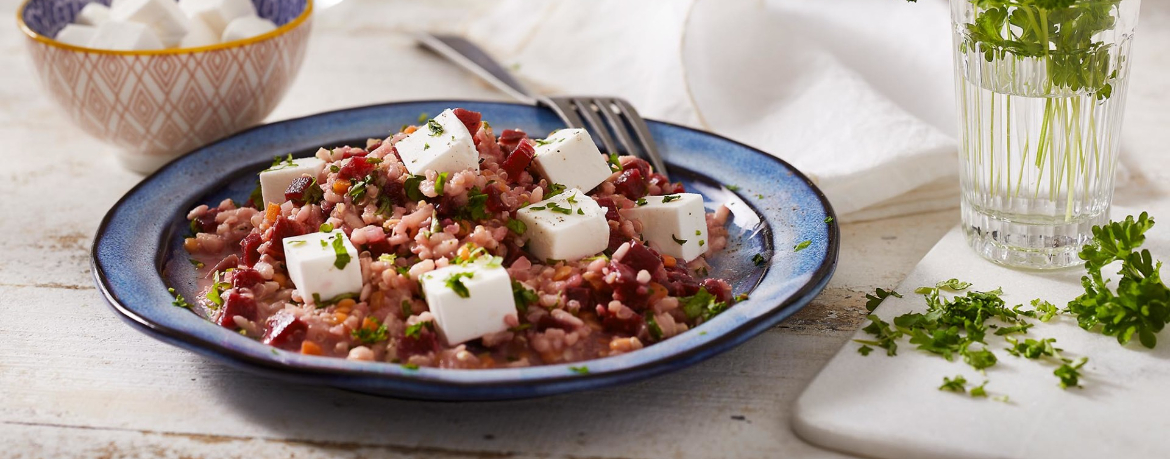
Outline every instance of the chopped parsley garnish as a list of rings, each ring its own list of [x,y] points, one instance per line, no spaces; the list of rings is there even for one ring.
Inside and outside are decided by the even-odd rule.
[[[321,299],[319,294],[315,293],[312,296],[315,305],[317,309],[325,308],[346,299],[352,299],[356,300],[360,297],[354,293],[344,293],[325,300]]]
[[[434,185],[434,190],[438,195],[442,195],[444,191],[445,184],[448,178],[449,174],[448,172],[442,172],[437,175]]]
[[[872,348],[867,345],[863,345],[857,349],[857,352],[861,354],[863,356],[868,356],[873,350],[873,348]]]
[[[1093,227],[1093,242],[1084,247],[1078,256],[1085,261],[1087,275],[1081,278],[1086,293],[1068,303],[1066,311],[1076,317],[1080,327],[1086,330],[1096,330],[1107,336],[1115,336],[1120,344],[1125,345],[1136,335],[1140,343],[1147,348],[1155,348],[1157,341],[1156,335],[1170,320],[1170,288],[1165,285],[1160,276],[1161,262],[1155,262],[1148,250],[1136,251],[1145,242],[1145,233],[1154,226],[1155,221],[1144,212],[1135,220],[1132,215],[1121,221]],[[1121,261],[1120,278],[1115,291],[1110,286],[1110,279],[1105,279],[1101,272],[1108,264]]]
[[[679,245],[683,245],[687,243],[688,241],[684,239],[680,239],[672,233],[671,236],[673,241]]]
[[[1079,371],[1088,361],[1088,357],[1082,357],[1075,362],[1067,361],[1054,371],[1054,375],[1060,379],[1060,386],[1063,390],[1069,387],[1079,387],[1079,379],[1081,375]]]
[[[549,185],[547,192],[543,196],[546,200],[550,198],[558,195],[562,193],[566,190],[566,186],[558,183],[554,183]]]
[[[205,267],[204,263],[194,259],[189,258],[188,261],[197,269],[201,269]]]
[[[506,227],[513,233],[520,235],[524,234],[527,230],[527,225],[522,221],[510,217],[506,223]]]
[[[566,215],[570,215],[572,213],[572,209],[561,206],[555,202],[550,202],[547,206],[548,210]]]
[[[962,291],[968,289],[972,284],[968,282],[964,282],[954,278],[947,280],[938,282],[935,287],[941,289],[945,289],[953,291]]]
[[[677,195],[667,195],[662,197],[662,203],[667,203],[675,201],[681,199],[681,196]]]
[[[548,207],[544,206],[532,206],[534,207],[530,207],[527,209],[534,211],[539,211],[544,210]]]
[[[426,126],[429,130],[432,137],[437,137],[443,134],[444,130],[442,126],[434,119],[427,120]]]
[[[751,259],[754,265],[758,267],[761,267],[767,264],[767,259],[761,254],[757,253]]]
[[[878,305],[889,296],[902,297],[902,294],[889,290],[878,287],[878,292],[866,294],[866,310],[870,311],[870,313],[873,313],[874,309],[878,309]]]
[[[374,182],[375,178],[373,174],[371,174],[353,183],[347,193],[351,197],[353,202],[356,203],[360,202],[366,195],[368,186]]]
[[[424,143],[424,147],[423,150],[429,150],[430,147],[429,142],[428,143]]]
[[[425,195],[421,192],[420,187],[421,183],[425,180],[425,176],[413,175],[404,180],[404,189],[407,196],[413,203],[425,199]]]
[[[695,295],[679,298],[679,302],[684,312],[689,319],[701,318],[705,321],[709,320],[727,309],[728,305],[720,301],[704,287],[700,287],[700,289]]]
[[[653,311],[648,311],[644,314],[644,318],[650,338],[655,341],[659,341],[663,338],[664,334],[661,328],[657,323]]]
[[[827,223],[832,223],[834,220],[835,219],[831,216],[829,216],[824,219],[824,223],[829,224]]]
[[[568,368],[570,369],[569,370],[575,373],[582,374],[588,374],[589,370],[587,366],[572,366]]]
[[[1014,338],[1010,337],[1004,339],[1013,345],[1006,350],[1012,355],[1029,359],[1038,359],[1042,357],[1057,357],[1060,349],[1054,347],[1055,339],[1051,338],[1036,340],[1028,338],[1024,342],[1020,342]]]
[[[527,288],[520,282],[513,280],[512,283],[512,288],[514,301],[518,310],[522,314],[526,314],[529,305],[536,304],[539,298],[535,292]]]
[[[765,199],[765,196],[762,194],[755,194],[755,198],[756,197],[761,200]]]
[[[330,164],[329,170],[333,173],[339,173],[341,169],[340,168],[340,167],[335,164],[331,165]]]
[[[423,329],[433,330],[433,326],[434,326],[432,321],[423,321],[407,327],[404,332],[405,337],[409,337],[416,338],[420,336]]]
[[[172,302],[172,306],[188,309],[192,309],[193,306],[188,302],[187,302],[181,294],[178,294],[174,288],[168,288],[168,292],[172,294],[175,298]]]
[[[812,244],[812,240],[805,240],[800,242],[795,245],[793,251],[796,252],[803,250],[808,247]]]
[[[486,206],[488,195],[484,193],[478,188],[472,188],[468,193],[468,200],[467,204],[459,208],[458,213],[459,218],[465,220],[473,220],[477,221],[486,219],[490,216],[487,210]]]
[[[470,293],[463,281],[464,278],[470,279],[474,277],[474,272],[458,272],[452,274],[445,279],[445,285],[456,293],[460,298],[470,298]]]
[[[403,300],[400,305],[403,316],[404,319],[409,318],[412,314],[412,305],[410,300]]]
[[[388,331],[385,325],[380,323],[377,320],[370,318],[377,327],[371,328],[364,327],[353,330],[351,334],[356,340],[364,344],[369,345],[378,342],[388,340]]]
[[[547,139],[537,139],[533,142],[538,146],[543,146],[561,142],[564,139],[551,139],[545,138]]]
[[[429,114],[426,112],[421,112],[416,121],[417,123],[421,124],[426,122],[429,118]]]
[[[608,162],[612,172],[617,172],[622,170],[622,165],[621,167],[619,155],[615,152],[608,153]]]
[[[417,371],[420,367],[416,364],[411,363],[407,363],[401,365],[404,369],[412,371]]]
[[[351,261],[351,257],[344,244],[344,235],[341,233],[336,233],[333,238],[332,247],[335,253],[335,257],[334,266],[339,269],[344,269],[347,264]]]
[[[264,171],[272,171],[294,166],[295,164],[291,154],[289,154],[283,158],[280,156],[275,156],[269,168]]]
[[[332,224],[328,223],[322,223],[319,227],[319,231],[324,233],[328,233],[333,231],[334,228],[333,228]]]
[[[724,184],[724,187],[729,190],[733,192],[736,192],[740,190],[740,187],[736,185],[730,184]]]
[[[263,209],[265,205],[263,198],[262,188],[260,183],[258,179],[254,188],[249,197],[249,201],[255,208],[259,209]],[[193,233],[197,231],[192,226]]]
[[[220,272],[215,272],[213,279],[213,284],[205,296],[209,300],[218,307],[223,306],[224,302],[221,293],[231,288],[231,283],[221,281],[221,276]]]
[[[985,387],[989,381],[985,380],[982,384],[971,389],[969,393],[971,397],[982,397],[986,398],[988,396],[986,392]]]
[[[585,215],[585,214],[583,210],[584,209],[578,208],[576,213],[579,215]]]
[[[647,204],[647,200],[644,198],[638,198],[640,199],[636,200],[636,205],[639,206],[644,206]]]
[[[889,324],[872,313],[866,317],[872,322],[862,330],[877,338],[873,340],[864,340],[854,339],[855,342],[865,345],[870,345],[882,348],[886,350],[887,356],[895,356],[897,349],[897,341],[902,335],[901,331],[890,328]]]
[[[940,391],[950,391],[958,393],[966,393],[966,387],[967,381],[963,375],[956,375],[953,379],[951,378],[944,377],[944,382],[939,388]]]

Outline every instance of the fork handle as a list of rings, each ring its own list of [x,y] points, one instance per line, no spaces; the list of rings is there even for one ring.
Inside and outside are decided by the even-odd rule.
[[[461,37],[452,35],[432,34],[423,32],[416,35],[419,44],[470,71],[507,94],[522,102],[534,105],[538,102],[538,96],[519,81],[508,71],[483,50],[471,42]]]

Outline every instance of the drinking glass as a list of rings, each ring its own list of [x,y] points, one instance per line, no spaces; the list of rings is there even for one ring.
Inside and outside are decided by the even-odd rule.
[[[1045,2],[1008,0],[951,0],[960,155],[961,213],[967,241],[976,252],[995,263],[1041,270],[1079,265],[1078,251],[1092,239],[1091,228],[1108,222],[1130,67],[1130,52],[1138,20],[1139,0],[1085,0]]]

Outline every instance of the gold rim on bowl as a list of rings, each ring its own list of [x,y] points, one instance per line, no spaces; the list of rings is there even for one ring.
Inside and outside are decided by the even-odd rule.
[[[75,46],[60,42],[40,34],[30,28],[23,18],[23,13],[25,9],[32,0],[24,0],[16,12],[18,26],[29,38],[47,45],[74,51],[102,54],[119,55],[162,55],[195,53],[246,46],[255,43],[274,38],[294,29],[306,21],[312,12],[313,8],[313,0],[306,0],[306,7],[299,16],[271,32],[246,39],[200,47],[139,51],[107,50]]]

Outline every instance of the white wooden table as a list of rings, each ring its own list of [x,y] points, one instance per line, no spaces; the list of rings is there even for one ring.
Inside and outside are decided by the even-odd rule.
[[[841,457],[803,443],[789,431],[789,405],[818,370],[863,321],[865,292],[895,285],[959,218],[955,210],[843,226],[839,268],[827,290],[806,309],[741,347],[686,370],[627,386],[527,401],[483,403],[434,403],[383,399],[328,388],[288,384],[240,372],[144,336],[116,319],[93,286],[88,251],[96,228],[107,209],[142,177],[121,169],[105,147],[71,125],[38,88],[13,21],[0,21],[0,137],[4,167],[0,169],[0,394],[0,455],[32,458],[66,456],[107,457],[573,457],[577,458],[724,457]],[[394,19],[378,25],[333,11],[353,11],[355,3],[391,18],[389,10],[418,7],[379,0],[351,0],[319,15],[304,70],[272,120],[390,100],[437,98],[502,99],[500,95],[417,49],[401,34],[408,22]],[[1167,49],[1139,53],[1127,129],[1127,144],[1165,165],[1167,114],[1157,108],[1170,102],[1161,74],[1140,72],[1149,61],[1170,68]],[[1136,207],[1148,199],[1166,199],[1168,173],[1155,170],[1119,192],[1118,199]],[[393,73],[369,57],[374,50],[411,63],[412,71]],[[1147,36],[1165,48],[1169,31]],[[18,0],[0,0],[3,11],[14,12]],[[1170,18],[1170,8],[1162,7],[1153,12]]]

